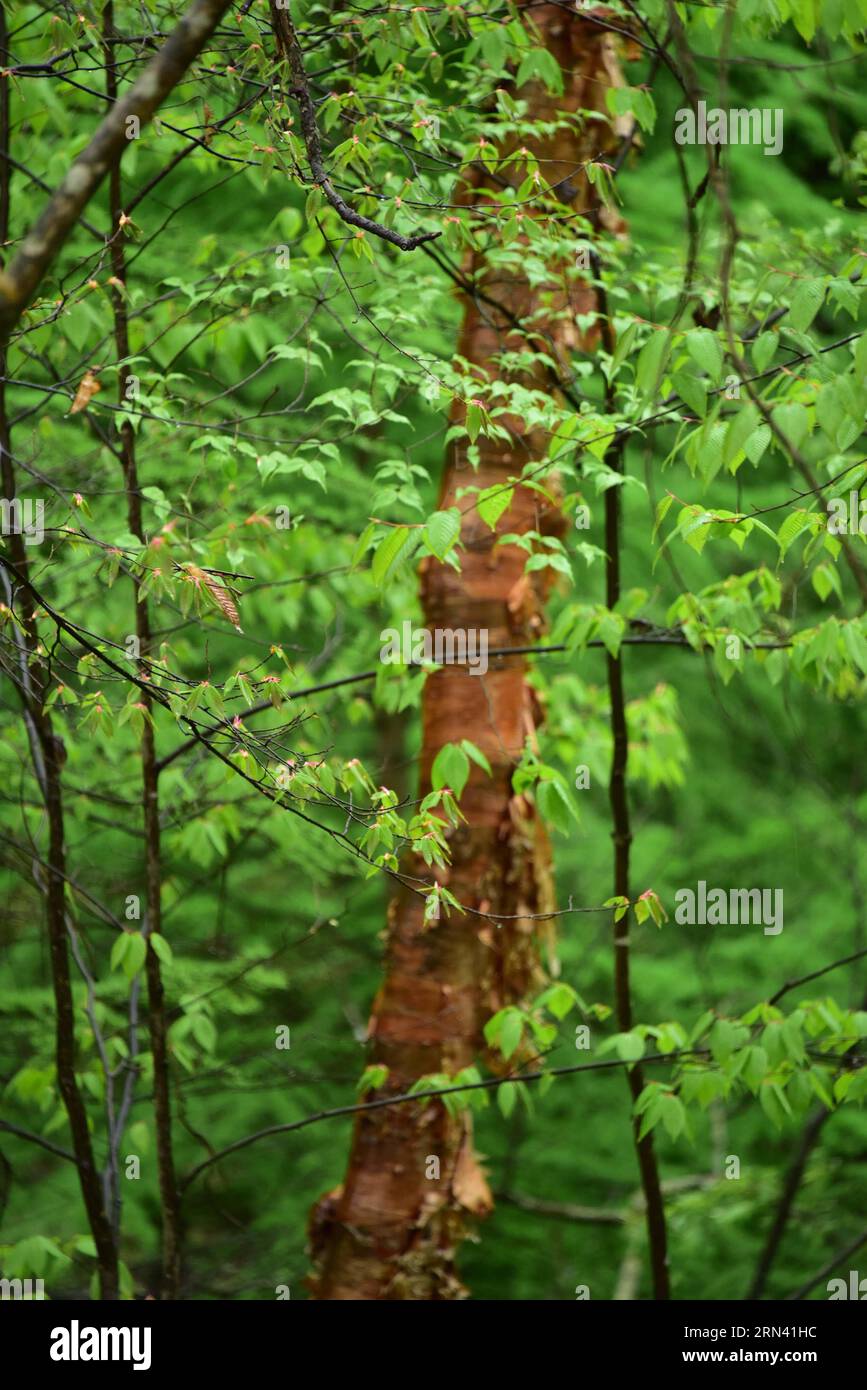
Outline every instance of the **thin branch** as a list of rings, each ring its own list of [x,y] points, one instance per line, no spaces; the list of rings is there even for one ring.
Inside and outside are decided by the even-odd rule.
[[[679,629],[659,630],[652,632],[627,635],[621,639],[621,645],[642,646],[670,646],[692,651],[697,650]],[[368,671],[285,692],[285,700],[295,700],[353,684],[376,680],[377,670]],[[489,649],[488,658],[524,655],[535,657],[568,652],[568,644],[552,644],[495,648]],[[157,771],[161,772],[195,746],[195,740],[186,740],[157,762]],[[793,643],[785,640],[778,642],[754,642],[749,644],[751,650],[773,650],[788,649]],[[258,702],[243,711],[241,718],[245,719],[274,708],[271,699]],[[605,649],[605,643],[599,639],[590,639],[583,646],[595,649]],[[413,669],[424,669],[424,664],[410,661],[406,666]],[[204,735],[206,739],[221,731],[222,726]],[[231,728],[231,721],[225,720],[225,728]],[[633,626],[644,626],[636,620],[633,620]],[[455,665],[468,664],[459,662],[450,663]]]
[[[241,1150],[260,1140],[277,1134],[293,1132],[323,1121],[350,1116],[370,1110],[440,1098],[447,1095],[471,1091],[494,1089],[508,1082],[536,1082],[549,1077],[635,1066],[634,1062],[618,1058],[490,1078],[475,1082],[458,1084],[440,1089],[405,1093],[376,1100],[320,1111],[296,1121],[275,1125],[246,1136],[212,1155],[189,1172],[179,1185],[182,1196],[196,1178],[208,1168],[228,1155]],[[643,1059],[645,1063],[670,1062],[686,1055],[694,1057],[709,1055],[706,1049],[688,1049],[664,1054],[651,1054]]]
[[[94,192],[113,166],[121,159],[132,129],[130,118],[141,127],[150,121],[159,105],[180,81],[230,6],[232,0],[196,0],[168,39],[123,98],[114,104],[82,153],[78,156],[21,246],[12,263],[0,275],[0,341],[6,341]]]
[[[770,1005],[774,1005],[788,992],[845,965],[850,964],[867,956],[867,947],[845,957],[839,959],[826,966],[797,978],[785,982],[775,994],[767,1001]]]
[[[864,1229],[858,1237],[838,1253],[813,1277],[795,1291],[785,1296],[787,1301],[801,1300],[829,1274],[864,1245],[867,1240],[867,1229]]]
[[[567,1203],[560,1203],[532,1197],[520,1193],[505,1191],[497,1191],[494,1195],[498,1203],[504,1203],[533,1214],[581,1224],[600,1225],[624,1225],[627,1219],[622,1211],[602,1208],[593,1208]]]
[[[68,1150],[37,1134],[31,1132],[5,1120],[0,1120],[0,1129],[38,1146],[58,1157],[62,1158],[75,1164],[77,1162],[75,1154]]]
[[[773,1221],[766,1237],[751,1285],[746,1297],[751,1301],[760,1300],[763,1296],[769,1274],[777,1254],[794,1205],[794,1201],[803,1179],[808,1159],[819,1139],[823,1128],[831,1113],[826,1108],[819,1108],[814,1114],[803,1130],[796,1152],[787,1172],[781,1193],[778,1199]]]
[[[287,8],[278,8],[275,0],[271,0],[271,14],[278,51],[289,67],[292,83],[289,93],[296,101],[300,112],[302,136],[315,183],[343,221],[375,236],[405,251],[410,251],[441,236],[439,231],[428,232],[406,237],[355,211],[335,188],[325,168],[314,103],[309,87],[304,67],[302,51]]]

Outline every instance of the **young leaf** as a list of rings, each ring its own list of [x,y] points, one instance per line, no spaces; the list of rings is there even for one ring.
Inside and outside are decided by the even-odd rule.
[[[449,743],[442,747],[434,760],[431,776],[433,789],[438,790],[444,787],[450,787],[458,799],[461,795],[469,776],[469,760],[465,751],[458,745]]]
[[[440,560],[444,560],[460,534],[461,518],[458,508],[452,508],[446,511],[438,511],[429,518],[424,531],[424,538],[430,549]]]
[[[486,489],[478,494],[476,508],[483,521],[494,531],[500,518],[511,504],[514,488],[498,486]]]
[[[140,932],[127,933],[127,947],[123,954],[122,965],[123,970],[128,979],[132,980],[141,968],[145,960],[147,949],[146,941]]]
[[[148,940],[154,951],[160,960],[167,965],[172,963],[173,957],[171,946],[165,937],[158,933],[153,932],[149,935]]]

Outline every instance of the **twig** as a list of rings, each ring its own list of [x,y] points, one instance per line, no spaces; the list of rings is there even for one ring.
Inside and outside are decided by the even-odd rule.
[[[36,1145],[57,1156],[75,1164],[77,1159],[74,1153],[37,1134],[31,1132],[5,1120],[0,1120],[0,1130],[7,1132]]]
[[[301,121],[301,131],[315,183],[344,222],[372,234],[404,251],[410,251],[441,236],[439,230],[406,237],[355,211],[335,188],[325,169],[314,104],[305,73],[301,48],[287,8],[278,8],[275,0],[271,0],[271,14],[278,50],[288,64],[293,85],[288,91],[298,104]]]
[[[864,1229],[858,1237],[838,1253],[814,1276],[799,1288],[793,1292],[785,1296],[786,1301],[793,1301],[802,1299],[829,1274],[843,1262],[863,1246],[867,1240],[867,1229]]]
[[[5,342],[95,190],[113,166],[120,160],[128,139],[130,118],[141,126],[148,123],[164,99],[180,81],[231,4],[231,0],[196,0],[168,39],[123,98],[114,104],[82,153],[76,159],[24,241],[10,266],[0,273],[0,342]]]

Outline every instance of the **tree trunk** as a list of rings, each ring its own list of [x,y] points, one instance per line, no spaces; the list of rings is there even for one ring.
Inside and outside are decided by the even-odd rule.
[[[496,658],[486,675],[471,675],[466,666],[446,666],[427,679],[423,697],[420,796],[429,791],[432,762],[442,745],[467,737],[486,754],[494,776],[474,766],[460,803],[467,822],[450,835],[451,867],[437,877],[469,911],[424,923],[424,901],[410,890],[400,889],[390,904],[385,979],[372,1010],[372,1062],[386,1066],[390,1075],[376,1098],[404,1092],[422,1075],[458,1072],[483,1051],[483,1025],[500,1007],[520,1000],[540,974],[538,915],[553,910],[550,850],[544,829],[527,798],[512,791],[512,772],[541,715],[521,657]],[[443,1300],[465,1296],[454,1259],[469,1218],[486,1214],[493,1202],[474,1155],[469,1115],[451,1116],[439,1101],[375,1109],[357,1118],[345,1183],[314,1206],[311,1223],[315,1298]],[[495,546],[497,533],[560,532],[566,524],[558,508],[533,489],[518,487],[494,534],[472,509],[462,517],[460,572],[429,557],[422,564],[421,584],[426,628],[487,630],[490,649],[536,642],[543,627],[544,580],[523,573],[527,554],[516,546]],[[478,369],[480,385],[498,377],[497,354],[525,349],[530,320],[535,344],[566,368],[569,348],[593,346],[596,334],[579,334],[574,318],[595,308],[594,291],[574,273],[574,248],[552,269],[549,284],[531,286],[523,272],[522,235],[511,246],[518,254],[508,268],[487,266],[482,250],[469,255],[462,274],[477,290],[468,297],[458,352]],[[534,122],[553,122],[582,108],[605,111],[606,89],[620,81],[612,37],[597,25],[548,4],[531,11],[544,43],[564,69],[565,93],[553,95],[535,80],[518,91]],[[579,130],[577,123],[524,141],[558,198],[557,218],[574,213],[606,218],[581,167],[613,144],[609,125],[593,121]],[[509,440],[479,439],[480,467],[468,463],[466,438],[452,443],[446,463],[440,507],[469,506],[456,498],[459,488],[501,486],[547,452],[548,435],[508,415]],[[469,169],[458,197],[466,206],[484,207],[505,176],[518,186],[526,176],[520,160],[491,176],[480,164]],[[519,378],[524,386],[552,390],[551,372],[541,367]],[[412,858],[403,866],[408,875],[431,880],[423,861]],[[524,204],[527,218],[547,215],[533,204]]]

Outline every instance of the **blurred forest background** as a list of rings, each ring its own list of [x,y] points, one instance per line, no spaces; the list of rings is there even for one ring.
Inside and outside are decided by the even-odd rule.
[[[268,8],[259,2],[228,11],[203,54],[122,159],[125,275],[112,294],[108,185],[91,200],[8,350],[6,401],[20,496],[45,499],[45,541],[27,549],[34,588],[117,665],[105,666],[67,630],[53,648],[51,715],[62,742],[68,909],[93,993],[72,960],[79,1077],[98,1163],[106,1163],[105,1075],[91,1024],[95,1016],[122,1085],[130,1058],[129,993],[138,997],[138,1068],[120,1153],[122,1292],[141,1296],[159,1285],[161,1222],[143,972],[116,950],[131,895],[146,901],[140,782],[141,692],[124,683],[126,637],[135,630],[130,574],[145,552],[130,530],[117,432],[127,419],[134,429],[149,564],[165,579],[148,587],[154,641],[190,716],[230,719],[273,694],[275,708],[248,720],[317,827],[278,801],[236,775],[259,754],[217,760],[190,738],[179,708],[153,710],[157,758],[185,749],[160,771],[163,959],[175,1165],[180,1176],[239,1138],[356,1101],[370,1007],[380,983],[389,881],[346,850],[343,811],[293,779],[304,759],[325,760],[340,794],[352,788],[351,759],[402,799],[416,795],[422,673],[380,665],[381,630],[420,618],[416,556],[376,583],[363,539],[371,519],[421,523],[437,509],[463,303],[443,265],[461,266],[465,217],[443,209],[482,135],[497,141],[493,96],[535,44],[518,12],[492,0],[459,8],[291,4],[317,102],[327,158],[347,191],[369,184],[389,197],[359,206],[405,231],[446,230],[441,240],[407,253],[349,227],[303,183],[304,157],[274,137],[294,106],[270,93],[275,47]],[[632,991],[636,1024],[692,1026],[707,1009],[735,1020],[793,979],[867,948],[864,670],[825,653],[798,665],[783,648],[728,661],[701,642],[621,648],[629,718],[633,896],[653,889],[670,917],[632,925]],[[862,6],[741,3],[734,24],[725,106],[782,109],[786,134],[779,158],[752,146],[723,152],[740,234],[732,292],[738,323],[759,322],[806,280],[822,282],[818,312],[785,348],[824,347],[858,331],[867,99],[857,30],[867,22]],[[652,1296],[623,1068],[560,1077],[476,1110],[474,1141],[498,1205],[460,1253],[460,1275],[475,1299],[513,1300]],[[751,1287],[789,1170],[803,1146],[805,1169],[763,1294],[780,1298],[811,1278],[864,1224],[865,1117],[859,1104],[826,1107],[809,1088],[779,1114],[736,1085],[653,1133],[665,1194],[673,1297],[744,1298]],[[56,1070],[49,950],[43,927],[46,823],[16,682],[15,636],[6,621],[0,744],[0,1114],[0,1273],[43,1276],[52,1298],[92,1292],[93,1252],[74,1166],[34,1141],[70,1147]],[[703,548],[651,536],[663,495],[733,511],[780,506],[767,520],[776,534],[802,481],[779,448],[734,471],[689,466],[680,417],[626,439],[621,534],[624,589],[645,591],[634,612],[655,629],[684,623],[680,596],[727,583],[725,628],[770,641],[862,616],[864,600],[839,554],[780,547],[756,529],[741,550],[714,533]],[[182,1298],[306,1298],[308,1211],[346,1172],[351,1115],[263,1139],[216,1163],[184,1192]],[[11,254],[105,112],[105,10],[83,5],[7,4],[4,34]],[[669,324],[679,302],[688,246],[684,189],[672,130],[684,97],[670,68],[634,42],[619,58],[629,92],[651,87],[656,119],[639,121],[611,185],[628,233],[603,252],[602,276],[618,335],[633,321]],[[547,714],[537,747],[572,808],[550,816],[558,906],[600,906],[613,894],[606,650],[578,643],[530,663]],[[566,573],[555,573],[545,642],[570,644],[575,605],[605,603],[602,494],[566,460]],[[560,976],[590,1005],[613,1006],[611,909],[555,919]],[[711,886],[784,889],[785,928],[678,926],[673,895],[703,879]],[[640,16],[669,41],[677,15],[708,101],[718,99],[724,7],[654,4]],[[162,0],[113,6],[119,87],[132,81],[182,11]],[[685,332],[703,323],[727,349],[719,322],[721,218],[712,194],[695,202],[701,244]],[[784,1000],[826,999],[857,1012],[867,995],[867,954]],[[549,1065],[583,1063],[616,1027],[603,1008],[588,1016],[594,1048],[576,1052],[576,1012],[558,1022]],[[860,430],[833,446],[812,421],[801,447],[823,480],[859,458]],[[117,405],[116,298],[127,305],[138,396]],[[771,384],[808,390],[851,368],[853,346]],[[174,562],[232,575],[239,624]],[[573,353],[574,384],[601,401],[600,347]],[[614,5],[581,16],[643,35],[632,7]],[[641,337],[621,367],[624,420],[640,418],[632,386]],[[761,569],[783,588],[782,606],[763,608],[749,577]],[[693,191],[707,170],[705,149],[682,151]],[[576,497],[590,505],[590,529],[570,525]],[[86,371],[102,386],[72,410]],[[369,160],[336,148],[359,133]],[[48,616],[39,625],[45,651],[58,637]],[[140,1178],[123,1178],[127,1154],[140,1157]]]

